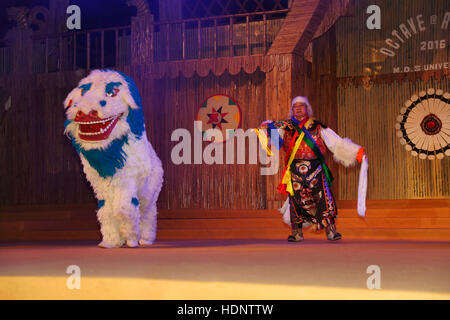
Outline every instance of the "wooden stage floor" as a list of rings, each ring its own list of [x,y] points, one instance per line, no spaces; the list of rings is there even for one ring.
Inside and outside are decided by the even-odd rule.
[[[367,200],[366,218],[360,218],[356,211],[356,201],[338,201],[338,213],[337,228],[347,239],[433,241],[450,241],[450,199],[416,199],[414,200]],[[193,209],[159,209],[157,239],[162,241],[181,240],[189,241],[200,240],[268,239],[272,240],[285,239],[290,232],[290,228],[283,222],[280,214],[277,209],[267,210]],[[0,207],[0,242],[72,241],[99,241],[101,237],[96,216],[96,204],[79,204],[77,205],[45,205]],[[323,239],[325,235],[306,231],[307,237]]]
[[[340,241],[332,243],[323,238],[307,238],[303,243],[289,243],[285,240],[232,240],[158,241],[152,246],[138,248],[100,249],[94,241],[60,242],[8,243],[0,244],[0,299],[173,299],[177,300],[198,299],[365,299],[450,299],[450,241],[365,240],[344,238]],[[69,276],[66,272],[69,265],[79,265],[81,273],[81,288],[70,290],[66,286]],[[380,289],[367,289],[367,279],[372,275],[367,273],[367,267],[377,265],[380,269]]]

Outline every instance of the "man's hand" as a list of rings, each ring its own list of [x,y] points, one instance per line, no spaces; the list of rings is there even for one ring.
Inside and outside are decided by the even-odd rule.
[[[264,121],[263,123],[260,123],[262,124],[258,127],[262,129],[266,129],[268,128],[268,124],[274,121],[270,120],[266,120],[268,121]]]

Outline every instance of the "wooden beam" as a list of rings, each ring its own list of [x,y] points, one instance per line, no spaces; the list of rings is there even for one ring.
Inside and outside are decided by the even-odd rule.
[[[230,57],[234,56],[233,55],[234,50],[233,49],[233,17],[230,17],[229,32],[229,43]]]
[[[280,30],[268,52],[269,55],[278,54],[284,54],[295,53],[302,56],[307,47],[311,41],[325,14],[330,4],[331,0],[294,0],[291,9],[286,17]]]
[[[247,33],[246,40],[246,46],[247,56],[250,55],[250,38],[249,21],[249,16],[246,16],[246,29]]]
[[[197,58],[200,59],[201,57],[201,22],[199,19],[197,24],[198,26],[198,51]]]
[[[263,29],[264,27],[263,33],[264,49],[264,53],[266,53],[267,49],[267,18],[265,13],[263,16]]]
[[[218,40],[217,39],[218,35],[217,32],[218,34],[217,25],[217,19],[214,19],[214,57],[217,58],[217,44]]]
[[[185,60],[186,58],[186,45],[185,28],[185,24],[183,21],[182,26],[182,60]]]

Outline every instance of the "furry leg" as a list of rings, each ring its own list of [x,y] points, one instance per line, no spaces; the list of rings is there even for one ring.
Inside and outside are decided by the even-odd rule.
[[[140,191],[140,199],[142,199],[141,207],[140,226],[141,238],[139,241],[139,245],[148,245],[152,244],[156,237],[157,229],[157,207],[156,203],[162,186],[162,172],[153,175],[153,176],[148,178],[143,186]]]
[[[113,215],[111,201],[106,201],[105,205],[97,211],[97,217],[101,227],[100,229],[102,236],[102,242],[97,245],[104,248],[114,248],[121,247],[125,241],[120,235],[118,223],[117,219]]]
[[[138,245],[139,233],[139,204],[136,193],[136,188],[134,184],[126,184],[123,186],[118,187],[114,190],[113,211],[115,216],[119,222],[119,228],[121,236],[126,239],[127,246],[131,247],[135,247]]]
[[[157,229],[157,212],[156,203],[152,203],[154,204],[149,205],[141,211],[140,225],[141,237],[139,241],[139,245],[151,245],[154,241],[156,237]]]

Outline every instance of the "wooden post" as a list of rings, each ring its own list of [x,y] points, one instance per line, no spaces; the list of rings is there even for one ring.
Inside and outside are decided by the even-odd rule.
[[[202,21],[198,20],[198,51],[197,58],[200,59],[201,57],[201,28],[200,30],[201,26],[201,22]]]
[[[156,58],[161,58],[163,61],[165,58],[165,54],[161,57],[157,57],[155,52],[156,46],[154,38],[155,34],[154,27],[153,16],[148,14],[132,18],[131,28],[130,32],[131,36],[131,57],[130,64],[134,70],[138,70],[139,66],[152,62]],[[122,30],[127,30],[127,28],[122,28]],[[167,34],[167,41],[171,40],[169,39]],[[163,34],[163,30],[159,33]],[[170,55],[168,51],[167,56]]]
[[[218,42],[217,38],[218,34],[216,33],[218,33],[217,26],[217,19],[214,19],[214,26],[215,30],[214,37],[214,57],[217,58],[217,42]]]
[[[185,22],[183,22],[182,25],[182,60],[185,60],[186,56],[186,45],[185,40],[186,42],[185,35]]]
[[[233,17],[230,17],[229,34],[229,35],[230,57],[234,56],[233,55]]]
[[[266,14],[264,14],[263,17],[263,34],[264,50],[264,54],[266,53],[267,49],[267,23]]]
[[[247,52],[247,56],[250,55],[250,38],[249,21],[249,15],[246,16],[246,21],[247,37],[246,42]]]

